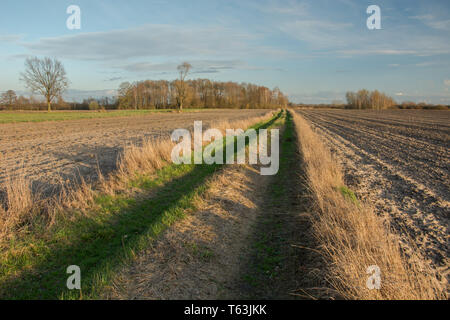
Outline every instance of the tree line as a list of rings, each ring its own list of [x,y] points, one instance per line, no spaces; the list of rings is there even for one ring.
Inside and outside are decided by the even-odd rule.
[[[51,110],[97,110],[108,109],[112,110],[118,108],[117,97],[112,97],[90,98],[84,99],[80,102],[67,102],[60,96],[51,101]],[[17,96],[16,92],[13,90],[8,90],[0,95],[0,110],[48,110],[48,105],[45,100],[39,99],[34,96],[26,97],[22,95]]]
[[[99,99],[86,99],[81,102],[66,103],[61,96],[68,89],[69,83],[64,67],[61,62],[56,59],[34,57],[25,60],[25,70],[21,75],[21,79],[32,93],[36,93],[45,97],[45,102],[38,100],[32,96],[28,98],[21,96],[17,97],[16,93],[12,90],[5,91],[0,97],[0,109],[46,109],[51,112],[52,104],[58,109],[89,110],[114,109],[154,109],[177,108],[181,110],[185,107],[194,108],[277,108],[292,105],[278,87],[271,90],[269,88],[248,83],[223,82],[206,79],[185,80],[192,66],[186,61],[177,67],[179,78],[173,81],[161,80],[150,80],[138,81],[133,83],[125,82],[119,86],[117,97],[111,98],[106,97]],[[347,105],[331,105],[335,107],[343,107],[351,109],[373,109],[380,110],[394,107],[401,108],[429,108],[448,109],[448,106],[436,106],[424,104],[404,103],[400,106],[389,96],[376,90],[372,91],[364,89],[355,92],[346,92]],[[298,107],[308,107],[301,103]]]
[[[22,96],[18,97],[13,90],[9,90],[1,95],[0,107],[8,109],[41,109],[45,106],[49,112],[56,103],[57,109],[88,109],[92,110],[107,109],[150,109],[177,108],[181,110],[185,107],[196,108],[270,108],[285,107],[288,103],[287,97],[277,88],[271,90],[266,87],[244,83],[240,84],[233,82],[219,82],[206,79],[185,80],[192,66],[186,61],[177,67],[179,78],[173,81],[159,80],[148,80],[131,83],[125,82],[120,85],[117,98],[87,99],[81,103],[68,103],[63,100],[62,95],[67,89],[69,84],[65,69],[61,62],[56,59],[45,58],[41,59],[35,57],[26,59],[25,64],[25,70],[21,75],[21,79],[32,93],[37,93],[45,98],[45,102],[37,100],[33,97],[27,98]]]
[[[386,109],[396,105],[395,100],[385,94],[378,91],[379,90],[370,91],[363,89],[356,92],[347,92],[346,95],[347,104],[347,108],[352,109],[373,109],[377,110]]]
[[[270,108],[285,107],[288,102],[287,97],[277,88],[271,90],[266,87],[247,83],[223,82],[214,81],[207,79],[185,80],[184,94],[180,95],[178,89],[181,85],[179,80],[170,81],[162,80],[157,81],[151,80],[140,81],[133,83],[122,83],[119,89],[118,100],[118,107],[121,109],[154,109],[175,108],[181,106],[192,108]]]

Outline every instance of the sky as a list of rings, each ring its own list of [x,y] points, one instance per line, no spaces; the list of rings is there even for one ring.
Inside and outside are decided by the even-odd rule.
[[[11,89],[25,95],[27,91],[20,77],[26,57],[55,57],[64,64],[70,83],[70,89],[65,97],[68,101],[114,94],[120,83],[127,81],[173,79],[177,77],[176,66],[185,61],[191,62],[193,68],[188,78],[207,78],[219,81],[249,82],[273,88],[277,86],[295,103],[328,103],[338,100],[344,101],[346,92],[365,88],[371,90],[377,89],[390,95],[400,102],[409,101],[450,104],[450,0],[408,1],[315,0],[305,1],[283,0],[192,0],[188,1],[136,0],[40,0],[2,0],[0,8],[0,92]],[[381,13],[381,29],[368,30],[366,22],[370,15],[366,11],[369,5],[378,5]],[[66,22],[70,15],[66,11],[70,5],[78,5],[81,11],[81,29],[67,29]]]

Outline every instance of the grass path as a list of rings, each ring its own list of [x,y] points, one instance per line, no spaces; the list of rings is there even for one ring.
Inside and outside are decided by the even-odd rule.
[[[297,151],[297,142],[294,132],[291,113],[287,113],[285,124],[280,143],[280,168],[278,174],[272,178],[265,195],[261,213],[255,225],[250,239],[251,243],[251,249],[248,254],[248,259],[241,269],[242,285],[241,299],[283,299],[312,298],[311,294],[305,294],[309,288],[320,286],[320,279],[312,274],[321,262],[321,258],[312,251],[304,248],[314,247],[314,241],[310,233],[309,204],[308,193],[303,180],[304,176],[302,160]]]

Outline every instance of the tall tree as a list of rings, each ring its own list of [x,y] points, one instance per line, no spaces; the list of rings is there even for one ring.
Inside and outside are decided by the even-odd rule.
[[[177,67],[180,77],[178,81],[176,82],[177,94],[179,109],[182,110],[184,101],[186,99],[187,93],[186,86],[186,82],[185,80],[187,75],[192,67],[192,65],[187,62],[183,63]]]
[[[68,81],[65,70],[61,62],[55,59],[47,58],[40,59],[36,57],[26,59],[25,64],[25,72],[21,73],[21,80],[25,82],[26,87],[30,89],[34,93],[41,93],[46,99],[48,111],[51,111],[51,106],[52,100],[62,95],[62,94],[68,87]]]

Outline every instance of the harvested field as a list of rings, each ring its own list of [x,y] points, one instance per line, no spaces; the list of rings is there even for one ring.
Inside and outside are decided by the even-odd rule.
[[[8,175],[13,177],[23,172],[26,179],[32,181],[34,189],[49,190],[59,185],[61,181],[71,180],[75,177],[81,176],[88,180],[94,180],[97,176],[97,167],[101,168],[103,174],[110,172],[116,168],[117,158],[126,146],[132,144],[140,144],[143,139],[156,139],[162,137],[168,137],[173,130],[179,128],[192,128],[195,120],[202,120],[205,127],[214,121],[238,120],[263,115],[268,110],[213,110],[205,111],[178,113],[158,113],[135,116],[61,121],[55,122],[23,123],[16,123],[0,124],[0,186]]]
[[[376,111],[336,110],[297,110],[303,117],[308,120],[321,136],[342,164],[345,182],[359,197],[372,203],[379,215],[388,219],[392,227],[401,235],[402,241],[401,245],[405,252],[419,252],[444,278],[448,277],[448,232],[450,208],[450,190],[449,186],[450,166],[449,140],[450,134],[450,113],[445,111],[407,110]]]

